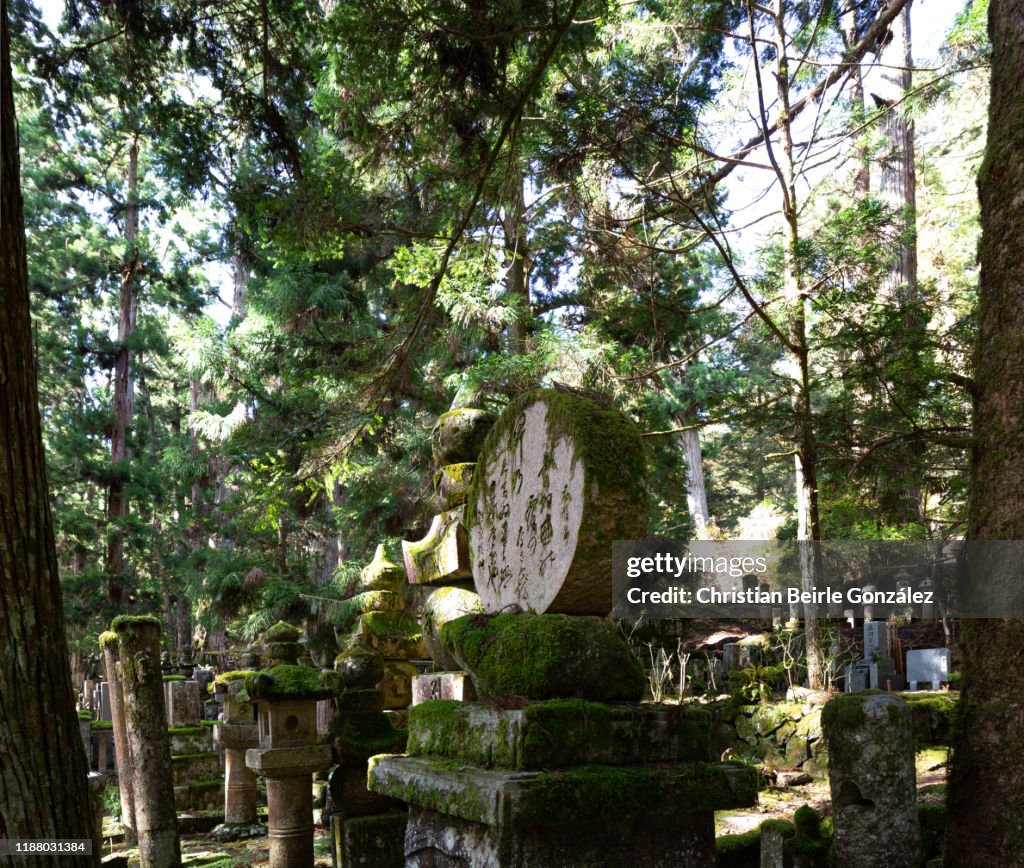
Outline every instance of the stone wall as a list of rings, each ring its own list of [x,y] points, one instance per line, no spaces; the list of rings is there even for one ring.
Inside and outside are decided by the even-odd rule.
[[[711,706],[713,716],[712,751],[715,758],[744,760],[765,764],[774,769],[798,769],[816,779],[825,779],[828,773],[826,748],[822,735],[820,719],[822,706],[805,703],[783,702],[752,705],[744,705],[730,699]],[[910,708],[915,740],[918,747],[950,743],[951,724],[958,697],[956,693],[932,694],[903,694]]]

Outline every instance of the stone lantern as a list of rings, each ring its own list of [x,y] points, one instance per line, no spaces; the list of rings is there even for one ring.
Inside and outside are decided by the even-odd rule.
[[[214,691],[223,697],[223,722],[214,725],[214,737],[224,749],[225,767],[225,813],[224,824],[216,830],[217,837],[224,840],[246,837],[255,832],[253,828],[257,821],[257,798],[256,775],[246,764],[246,751],[259,745],[255,708],[245,692],[245,678],[255,673],[242,670],[223,674],[214,681]]]
[[[336,696],[341,686],[340,675],[331,671],[323,672],[295,664],[303,649],[299,642],[299,629],[281,622],[266,632],[266,652],[273,664],[270,669],[248,674],[243,682],[246,699],[257,704],[258,747],[246,750],[246,764],[254,773],[266,776],[269,818],[270,864],[273,868],[313,868],[312,775],[333,765],[331,745],[316,744],[316,701]]]

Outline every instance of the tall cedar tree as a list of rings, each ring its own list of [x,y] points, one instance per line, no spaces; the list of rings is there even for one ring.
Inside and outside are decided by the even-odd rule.
[[[979,176],[982,236],[980,247],[979,329],[976,356],[975,442],[970,479],[969,537],[976,540],[1024,540],[1024,236],[1021,232],[1021,203],[1024,198],[1024,49],[1024,10],[1018,0],[992,0],[989,12],[989,29],[992,46],[990,109],[986,155]],[[961,634],[963,688],[951,775],[946,864],[964,868],[972,866],[1020,865],[1024,848],[1024,825],[1020,813],[1024,800],[1024,779],[1015,760],[1024,750],[1024,714],[1019,697],[1024,689],[1024,622],[1017,620],[965,621]]]
[[[0,839],[90,838],[92,829],[86,763],[74,706],[39,414],[27,278],[23,210],[20,188],[18,142],[14,110],[7,0],[0,0],[0,250],[3,256],[0,277],[0,475],[0,697]],[[18,866],[55,865],[82,866],[83,856],[16,858]],[[99,852],[92,859],[99,865]]]

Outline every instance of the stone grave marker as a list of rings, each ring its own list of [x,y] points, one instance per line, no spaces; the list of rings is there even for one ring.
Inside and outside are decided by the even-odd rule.
[[[494,612],[512,606],[552,613],[607,615],[611,608],[612,542],[616,539],[637,539],[645,534],[647,509],[646,468],[642,442],[633,424],[622,413],[575,394],[543,389],[521,397],[509,405],[485,441],[468,498],[466,520],[469,530],[471,559],[476,588],[487,611]]]
[[[919,689],[920,684],[930,685],[932,690],[938,690],[943,682],[949,682],[949,651],[945,648],[913,649],[907,652],[907,680],[911,690]]]

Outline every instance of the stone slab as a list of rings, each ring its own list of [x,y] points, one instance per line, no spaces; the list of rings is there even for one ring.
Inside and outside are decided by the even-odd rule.
[[[440,866],[459,866],[465,868],[620,868],[627,865],[647,868],[707,868],[715,862],[713,814],[697,813],[675,819],[670,826],[649,817],[622,818],[614,823],[519,829],[485,826],[414,806],[410,808],[405,841],[405,868],[436,868]]]
[[[625,822],[632,817],[656,818],[667,823],[694,813],[752,806],[757,800],[757,770],[740,763],[685,763],[656,767],[619,767],[592,765],[560,772],[492,770],[428,758],[386,755],[370,759],[367,784],[372,791],[402,799],[410,804],[483,825],[518,828],[564,826]]]
[[[470,701],[476,699],[476,692],[469,674],[464,671],[430,673],[416,676],[412,680],[412,698],[411,703],[413,707],[429,700]]]
[[[218,754],[214,752],[206,752],[188,755],[175,755],[171,757],[172,776],[175,786],[182,786],[200,781],[205,781],[222,778],[222,772]]]
[[[296,776],[311,773],[331,767],[332,761],[332,750],[330,745],[309,745],[298,747],[274,748],[251,748],[246,751],[246,765],[258,774],[277,776],[290,772]]]
[[[711,759],[710,713],[700,709],[667,708],[650,705],[617,706],[574,700],[561,700],[533,703],[521,709],[501,709],[491,705],[437,700],[418,705],[410,709],[408,754],[443,757],[485,767],[523,770],[565,768],[589,764],[622,765]]]
[[[199,682],[192,680],[183,681],[165,681],[164,686],[168,723],[168,727],[184,727],[198,725],[202,717],[202,705]]]

